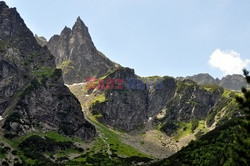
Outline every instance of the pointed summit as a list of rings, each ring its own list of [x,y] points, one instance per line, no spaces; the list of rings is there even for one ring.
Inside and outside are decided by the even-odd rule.
[[[97,50],[93,43],[87,27],[83,22],[80,17],[78,17],[72,29],[65,27],[61,34],[53,37],[49,40],[48,44],[48,48],[55,57],[57,67],[63,69],[63,76],[65,83],[70,84],[76,83],[85,82],[87,77],[92,77],[94,76],[99,77],[105,75],[108,71],[113,69],[115,67],[115,63],[114,63]]]
[[[73,29],[80,28],[82,28],[87,29],[86,25],[84,23],[81,19],[80,16],[79,16],[76,21],[73,27]]]
[[[81,16],[78,16],[76,22],[83,23],[84,24],[81,18],[79,17]]]
[[[61,35],[67,35],[67,36],[71,33],[71,29],[68,27],[66,25],[61,33]]]

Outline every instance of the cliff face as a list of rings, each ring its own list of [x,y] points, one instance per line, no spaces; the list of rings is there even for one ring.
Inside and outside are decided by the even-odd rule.
[[[30,132],[40,130],[45,131],[52,130],[70,136],[77,136],[85,140],[92,139],[95,134],[95,128],[88,122],[84,118],[80,104],[78,101],[64,84],[61,71],[60,69],[56,69],[54,59],[46,47],[41,47],[36,41],[32,33],[27,27],[15,8],[9,8],[4,2],[0,2],[0,114],[3,118],[0,122],[3,132],[6,136],[13,137],[23,135]]]
[[[188,123],[195,119],[209,121],[208,126],[218,122],[222,117],[215,116],[224,110],[224,115],[230,115],[226,118],[232,118],[233,111],[237,110],[236,104],[232,103],[233,97],[225,96],[223,88],[213,85],[202,86],[190,80],[178,81],[171,77],[142,78],[135,75],[133,69],[121,68],[104,77],[106,81],[111,78],[115,79],[117,78],[124,79],[123,89],[101,89],[92,91],[96,94],[96,98],[90,107],[90,111],[94,114],[99,121],[103,123],[126,131],[130,131],[142,126],[146,123],[153,120],[156,124],[160,124],[162,130],[171,135],[178,127],[176,124],[180,122]],[[128,84],[131,88],[131,82],[126,78],[136,78],[134,85],[135,89],[128,89]],[[150,80],[154,84],[148,84]],[[231,103],[230,108],[226,106]]]
[[[85,81],[87,77],[99,77],[106,74],[107,72],[111,70],[115,67],[115,63],[114,63],[107,58],[100,52],[96,49],[89,34],[88,29],[79,17],[76,22],[72,29],[65,27],[60,35],[56,35],[51,38],[48,43],[48,48],[55,57],[56,61],[56,67],[63,69],[63,76],[65,83],[70,84],[77,83]]]
[[[220,82],[220,86],[222,86],[224,88],[234,90],[241,90],[242,87],[246,87],[248,86],[246,81],[244,77],[241,75],[235,74],[233,75],[228,75],[222,78]]]

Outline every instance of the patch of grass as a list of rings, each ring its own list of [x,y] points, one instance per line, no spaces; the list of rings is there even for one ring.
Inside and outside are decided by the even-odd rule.
[[[64,142],[72,140],[71,139],[65,136],[59,134],[59,133],[52,131],[50,131],[46,133],[45,136],[47,136],[49,138],[56,140],[58,142]]]
[[[250,135],[249,131],[250,125],[249,120],[245,120],[241,117],[240,119],[234,119],[204,135],[199,139],[195,141],[191,141],[188,146],[183,148],[178,152],[170,157],[159,162],[154,163],[155,166],[162,165],[202,165],[207,166],[214,165],[212,166],[227,165],[241,165],[239,166],[248,165],[250,161],[249,157],[250,151]]]
[[[191,122],[187,123],[183,122],[181,122],[178,124],[179,128],[176,132],[174,136],[174,140],[176,140],[176,141],[183,137],[188,136],[186,135],[191,134],[192,130],[192,126]]]
[[[98,102],[101,103],[106,101],[106,97],[105,94],[101,94],[101,95],[96,96],[93,102],[94,103]]]
[[[104,116],[100,113],[93,116],[97,117],[95,118],[102,118]]]
[[[17,154],[25,164],[29,165],[50,164],[55,164],[48,158],[44,156],[48,156],[52,157],[54,155],[63,160],[67,160],[67,157],[71,154],[82,154],[84,150],[73,145],[73,142],[78,142],[77,139],[72,139],[53,131],[51,131],[46,133],[38,132],[30,133],[24,136],[21,136],[15,139],[10,140],[5,138],[4,141],[8,143],[13,149],[16,149],[17,153]],[[82,141],[80,142],[79,140],[79,143],[83,143]]]
[[[147,155],[140,152],[131,146],[123,143],[120,139],[118,134],[117,134],[113,131],[97,121],[94,116],[90,116],[89,119],[96,125],[98,129],[102,134],[105,139],[110,146],[111,150],[115,152],[117,155],[121,156],[130,157],[134,156],[145,157],[151,157]],[[95,147],[99,150],[103,147],[101,146],[106,146],[102,139],[98,138],[95,144]]]
[[[44,76],[48,78],[52,77],[54,73],[55,69],[51,68],[42,68],[36,71],[33,71],[32,74],[33,76],[42,77]]]
[[[107,99],[105,95],[106,94],[99,94],[101,95],[96,96],[94,100],[91,102],[90,107],[91,108],[95,108],[93,107],[99,104],[107,101]],[[97,112],[99,113],[98,110]]]
[[[230,96],[233,92],[229,90],[225,89],[224,90],[224,91],[222,95],[222,97],[227,98],[231,97]]]
[[[199,120],[197,118],[193,118],[191,121],[192,126],[191,129],[193,133],[194,131],[198,126],[199,124]]]
[[[204,88],[202,89],[204,89],[211,92],[219,92],[223,89],[219,86],[214,84],[205,84],[201,86]]]
[[[32,72],[31,75],[32,77],[33,75],[34,79],[37,79],[38,83],[41,84],[45,84],[48,79],[52,77],[59,77],[63,74],[62,73],[61,69],[49,68],[41,68],[37,70]]]
[[[207,132],[208,131],[205,126],[205,122],[206,121],[203,120],[199,121],[199,124],[197,128],[200,130],[205,131],[203,132]]]
[[[69,73],[70,70],[74,70],[75,69],[74,64],[72,60],[68,60],[63,62],[57,67],[63,70],[63,73],[64,75]]]

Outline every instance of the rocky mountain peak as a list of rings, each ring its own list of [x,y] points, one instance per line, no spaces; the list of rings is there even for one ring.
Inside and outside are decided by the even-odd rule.
[[[6,3],[1,1],[0,4],[0,18],[2,26],[0,28],[0,35],[2,39],[17,37],[15,38],[17,41],[18,37],[25,37],[27,40],[26,42],[28,42],[28,37],[29,38],[31,39],[30,43],[34,42],[34,40],[33,35],[33,33],[28,29],[23,20],[18,13],[17,14],[16,8],[10,8],[5,4]],[[34,47],[37,46],[35,43],[33,43]]]
[[[85,49],[92,48],[94,48],[95,47],[93,42],[92,41],[91,37],[89,33],[88,28],[81,19],[82,18],[78,17],[72,29],[71,39],[75,39],[72,41],[75,41],[76,44],[81,44],[86,46]]]
[[[1,10],[5,8],[9,8],[8,7],[4,1],[0,1],[0,8]]]
[[[71,29],[69,27],[65,26],[61,33],[61,36],[69,36],[70,32],[71,34]]]
[[[80,103],[64,84],[62,77],[62,71],[55,68],[55,60],[54,58],[46,47],[41,47],[37,42],[32,32],[28,29],[23,20],[14,8],[9,8],[4,2],[0,2],[0,87],[0,114],[1,118],[0,123],[0,136],[4,135],[9,138],[12,138],[27,134],[31,132],[37,132],[41,131],[45,132],[50,131],[55,131],[68,136],[77,136],[84,140],[89,140],[93,138],[95,134],[95,128],[88,122],[84,118]]]
[[[48,48],[55,57],[57,67],[63,69],[63,76],[65,83],[70,84],[82,82],[86,81],[86,77],[99,77],[104,75],[115,67],[115,63],[111,61],[100,52],[96,48],[92,40],[87,27],[83,22],[79,16],[71,29],[67,27],[64,28],[60,35],[56,35],[51,38],[48,43]]]
[[[77,19],[75,23],[73,28],[74,30],[74,27],[83,28],[88,28],[86,26],[80,17],[81,16],[77,17]]]
[[[72,31],[75,31],[83,33],[82,34],[82,35],[86,35],[90,36],[88,32],[88,28],[87,27],[81,19],[82,18],[78,17],[73,27],[72,26]]]

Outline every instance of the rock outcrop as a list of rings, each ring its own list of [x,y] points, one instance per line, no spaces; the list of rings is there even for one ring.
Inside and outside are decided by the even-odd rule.
[[[48,48],[55,57],[56,62],[56,66],[61,69],[62,69],[63,73],[63,77],[66,84],[80,83],[86,81],[87,77],[99,77],[104,75],[108,72],[114,69],[118,65],[111,61],[104,55],[99,51],[95,47],[89,34],[88,29],[80,18],[79,16],[72,29],[65,27],[60,35],[55,35],[49,40],[48,44]]]
[[[64,84],[62,77],[62,73],[60,69],[56,69],[54,58],[46,47],[41,47],[37,42],[32,33],[27,27],[15,8],[9,8],[2,0],[0,3],[0,116],[2,117],[0,124],[3,130],[1,133],[10,138],[26,134],[30,132],[39,131],[55,131],[68,136],[76,136],[84,140],[89,140],[93,138],[96,132],[94,127],[87,121],[84,118],[79,101],[75,97]]]
[[[35,35],[35,38],[39,45],[43,47],[47,45],[47,39],[45,37],[41,36]]]
[[[240,91],[242,87],[247,87],[248,85],[245,79],[242,75],[236,74],[232,74],[234,75],[228,75],[222,78],[220,82],[220,86],[227,89],[235,90]]]

